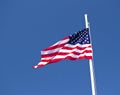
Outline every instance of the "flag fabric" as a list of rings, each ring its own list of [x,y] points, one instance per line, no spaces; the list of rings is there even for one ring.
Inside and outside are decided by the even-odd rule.
[[[89,29],[87,28],[85,29],[84,29],[75,33],[72,35],[66,37],[59,41],[53,45],[41,51],[41,61],[35,66],[32,67],[35,68],[39,68],[48,64],[49,64],[60,61],[66,59],[72,60],[76,60],[85,58],[88,59],[92,59],[92,46],[90,40]]]

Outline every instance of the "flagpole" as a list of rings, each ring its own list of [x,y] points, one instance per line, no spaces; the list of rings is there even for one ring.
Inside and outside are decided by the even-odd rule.
[[[94,71],[93,62],[91,58],[89,61],[90,73],[91,83],[92,95],[97,95],[96,91],[95,80]],[[85,16],[85,23],[87,29],[88,27],[90,32],[90,28],[87,16],[87,14],[83,15]]]

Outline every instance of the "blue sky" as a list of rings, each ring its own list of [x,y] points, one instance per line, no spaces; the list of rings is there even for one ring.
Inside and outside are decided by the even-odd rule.
[[[1,0],[0,3],[0,66],[0,95],[91,95],[91,90],[88,60],[71,61],[67,60],[61,61],[44,67],[40,69],[32,69],[31,66],[35,65],[39,62],[40,58],[40,51],[45,48],[53,44],[58,41],[62,38],[84,28],[85,28],[84,15],[86,13],[88,14],[88,18],[91,25],[91,32],[93,45],[94,55],[94,61],[96,80],[97,91],[98,95],[120,95],[119,87],[120,88],[120,69],[119,59],[120,45],[119,43],[120,39],[119,34],[120,36],[119,28],[120,24],[119,0],[58,0]]]

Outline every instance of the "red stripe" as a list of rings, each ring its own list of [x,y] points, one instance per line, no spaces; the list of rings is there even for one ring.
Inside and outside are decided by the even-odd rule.
[[[71,53],[75,55],[80,55],[86,53],[92,53],[92,50],[85,50],[85,51],[81,53],[79,52],[74,52],[76,51],[72,52]]]
[[[87,48],[92,48],[91,45],[90,46],[82,47],[78,47],[80,46],[76,47],[76,48],[80,50],[83,50]]]
[[[92,59],[92,56],[81,56],[78,58],[74,58],[70,56],[66,56],[68,57],[65,59],[73,60],[77,60],[86,58],[87,59]]]

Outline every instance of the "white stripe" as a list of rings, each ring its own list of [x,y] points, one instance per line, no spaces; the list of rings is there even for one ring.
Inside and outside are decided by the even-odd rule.
[[[46,65],[48,63],[46,62],[39,62],[38,65]]]
[[[37,65],[35,66],[34,67],[34,68],[38,68],[38,65]]]
[[[73,45],[71,44],[66,44],[65,46],[72,48],[76,47],[77,46],[82,48],[87,47],[92,45],[90,44],[83,44],[83,45],[78,43],[78,44]]]

